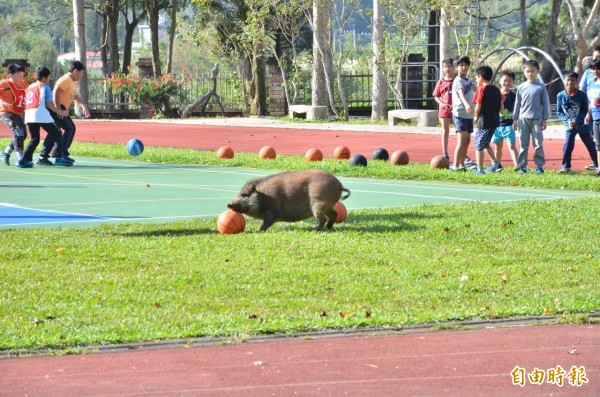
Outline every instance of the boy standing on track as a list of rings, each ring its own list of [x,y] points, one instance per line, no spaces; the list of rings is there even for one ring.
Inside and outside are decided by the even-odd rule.
[[[473,117],[474,111],[472,102],[474,83],[468,76],[470,65],[470,60],[468,56],[462,55],[453,62],[458,71],[458,75],[454,80],[452,88],[453,107],[452,114],[457,136],[457,144],[454,155],[454,164],[449,169],[453,171],[465,171],[465,160],[470,142],[470,136],[473,132]]]
[[[13,132],[13,138],[6,148],[0,154],[5,165],[10,165],[10,156],[13,151],[17,151],[17,159],[19,160],[23,157],[24,143],[27,134],[25,125],[22,116],[25,109],[25,103],[26,91],[28,84],[24,79],[26,71],[22,65],[16,64],[12,64],[7,67],[7,72],[8,78],[0,81],[0,115],[5,125]]]
[[[504,170],[501,164],[503,155],[503,144],[506,139],[509,145],[509,151],[516,171],[518,168],[518,154],[516,146],[516,134],[513,128],[513,123],[512,114],[514,107],[516,95],[512,90],[516,75],[511,71],[502,71],[500,80],[501,92],[504,97],[503,103],[504,109],[501,115],[499,125],[494,132],[492,143],[495,144],[495,156],[499,166],[496,172]]]
[[[533,139],[535,170],[536,174],[543,174],[543,167],[545,163],[545,157],[543,147],[543,130],[546,129],[550,111],[549,97],[545,85],[538,80],[540,69],[538,62],[534,60],[527,60],[524,64],[523,71],[526,78],[526,81],[518,86],[513,114],[513,128],[520,131],[520,149],[518,157],[519,173],[527,173],[529,142]]]
[[[585,119],[588,113],[588,98],[585,93],[577,89],[577,84],[579,77],[578,73],[573,72],[565,75],[565,90],[560,92],[557,96],[557,116],[563,121],[566,132],[563,150],[562,166],[559,172],[569,172],[571,169],[571,160],[577,134],[585,145],[593,162],[592,165],[597,168],[598,164],[598,158],[589,124],[585,124]]]
[[[499,114],[503,109],[503,98],[499,88],[490,83],[493,76],[493,72],[492,68],[486,65],[482,65],[475,70],[478,87],[472,102],[476,105],[474,113],[474,121],[477,125],[475,136],[474,145],[476,152],[476,157],[477,167],[475,174],[481,175],[486,173],[483,168],[484,158],[484,150],[489,149],[491,141],[495,131],[499,124],[500,118]],[[487,150],[493,162],[487,172],[490,173],[497,172],[501,165],[497,162],[493,151]]]
[[[76,84],[83,76],[85,72],[85,67],[83,63],[79,61],[72,61],[69,65],[68,72],[56,81],[53,92],[53,100],[57,109],[69,110],[74,101],[83,111],[83,116],[87,119],[90,115],[89,110],[78,94]],[[68,161],[75,162],[70,156],[69,149],[73,141],[76,130],[76,127],[72,119],[68,116],[64,117],[56,114],[55,112],[51,112],[55,122],[59,128],[63,131],[62,142],[62,150],[59,151],[56,142],[51,156],[57,158],[61,158],[61,156]]]
[[[448,149],[448,144],[450,124],[452,120],[452,87],[455,76],[455,69],[452,58],[447,58],[442,61],[442,71],[443,75],[437,83],[434,89],[433,94],[435,100],[439,105],[439,116],[442,126],[442,143],[443,155],[449,160]]]
[[[34,165],[32,163],[33,153],[39,144],[40,138],[40,128],[43,128],[47,133],[43,146],[36,164],[43,165],[72,166],[72,163],[65,160],[61,157],[56,159],[54,164],[48,160],[49,155],[55,142],[58,143],[58,151],[62,145],[61,132],[55,124],[49,110],[53,111],[60,116],[68,116],[68,111],[57,109],[52,100],[52,93],[49,86],[47,85],[50,79],[50,70],[44,66],[40,66],[36,68],[35,75],[37,82],[29,86],[27,90],[25,117],[25,122],[28,126],[31,138],[26,148],[22,159],[17,163],[17,167],[24,168],[30,168]]]

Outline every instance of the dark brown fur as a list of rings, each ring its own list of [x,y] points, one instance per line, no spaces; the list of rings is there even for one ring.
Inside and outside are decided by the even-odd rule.
[[[235,211],[246,214],[254,218],[263,220],[258,231],[265,231],[274,223],[279,221],[292,222],[303,220],[313,216],[317,221],[317,231],[322,230],[324,226],[331,230],[338,213],[332,209],[337,201],[346,199],[350,194],[349,190],[343,187],[340,181],[328,172],[321,170],[309,170],[297,172],[284,172],[264,177],[254,178],[247,181],[238,195],[227,207]],[[347,192],[345,196],[341,197],[342,192]]]

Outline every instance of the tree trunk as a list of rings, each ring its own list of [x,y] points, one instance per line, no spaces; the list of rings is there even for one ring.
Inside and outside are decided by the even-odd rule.
[[[85,23],[84,0],[73,0],[74,29],[75,45],[75,51],[79,60],[85,64],[87,60],[87,52],[85,34]],[[87,104],[89,99],[89,91],[88,78],[85,72],[79,83],[79,94],[83,101]],[[76,111],[77,115],[81,116],[81,109],[76,106]]]
[[[177,0],[172,0],[171,21],[169,32],[169,41],[167,59],[167,73],[172,73],[173,53],[173,49],[175,37],[176,25],[177,12],[178,2]]]
[[[125,8],[125,33],[123,47],[122,72],[128,75],[132,60],[132,51],[133,37],[135,30],[139,24],[141,20],[145,19],[146,13],[144,9],[138,17],[136,14],[136,9],[131,9],[132,19],[130,22],[128,18],[129,13]]]
[[[327,106],[328,100],[327,95],[327,87],[324,64],[320,46],[324,45],[327,35],[327,23],[325,17],[325,12],[320,0],[315,0],[313,3],[313,72],[312,79],[311,106]]]
[[[526,4],[526,0],[520,0],[520,19],[521,41],[521,46],[527,46],[528,44],[527,33],[527,23]]]
[[[373,0],[373,37],[372,41],[373,55],[373,75],[372,98],[372,108],[371,121],[385,120],[387,112],[387,88],[385,60],[385,48],[384,25],[385,9],[383,4],[378,0]]]
[[[155,78],[160,76],[161,74],[159,43],[158,37],[159,31],[159,7],[158,0],[144,0],[144,3],[148,18],[150,31],[151,35],[151,46],[152,58],[153,74]]]
[[[447,58],[451,57],[450,41],[451,31],[450,27],[448,23],[446,12],[443,7],[440,11],[440,71],[442,67],[442,61]]]
[[[119,68],[118,34],[118,28],[119,6],[117,0],[110,0],[105,9],[107,25],[108,45],[108,69],[109,75],[113,72],[117,72]]]

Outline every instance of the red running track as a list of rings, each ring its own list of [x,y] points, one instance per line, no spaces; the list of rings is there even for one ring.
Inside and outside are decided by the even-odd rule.
[[[151,349],[80,355],[33,357],[0,360],[0,396],[200,396],[223,397],[268,396],[354,396],[358,397],[423,396],[496,396],[600,396],[600,325],[554,325],[451,331],[423,332],[400,335],[326,337],[313,339],[277,339],[226,346],[213,345]],[[565,373],[563,377],[549,378],[551,371],[559,372],[561,367]],[[534,377],[541,371],[545,374],[543,379]],[[562,387],[557,384],[562,378]]]
[[[256,126],[254,121],[251,126],[235,126],[138,122],[117,122],[93,120],[76,121],[77,131],[75,139],[79,141],[124,144],[130,139],[135,137],[143,141],[146,146],[160,146],[197,149],[202,150],[216,150],[222,146],[229,146],[238,152],[258,152],[262,146],[271,145],[281,154],[304,155],[309,148],[314,147],[321,149],[326,157],[331,156],[334,148],[339,145],[348,146],[353,154],[360,153],[369,159],[374,149],[384,146],[390,153],[400,149],[409,152],[411,162],[428,163],[433,157],[441,153],[440,136],[435,134],[387,132],[372,132],[323,129],[271,128],[267,122],[264,126]],[[545,139],[544,144],[546,159],[546,169],[559,169],[561,165],[563,139]],[[573,157],[572,166],[573,170],[582,170],[591,162],[582,142],[577,139]],[[511,167],[510,155],[505,147],[503,165]],[[456,142],[454,134],[450,136],[450,151],[453,152]],[[0,136],[9,136],[7,128],[0,128]],[[469,151],[469,157],[474,158],[472,144]],[[530,147],[530,158],[534,152]]]

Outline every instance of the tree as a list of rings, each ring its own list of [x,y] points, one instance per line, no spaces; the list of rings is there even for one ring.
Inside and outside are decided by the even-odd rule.
[[[173,48],[175,36],[178,4],[178,0],[172,0],[171,9],[170,19],[171,21],[169,29],[169,42],[167,58],[167,73],[172,73],[173,53]]]
[[[297,103],[300,68],[298,57],[299,53],[298,42],[301,36],[305,33],[307,22],[305,15],[311,4],[302,0],[290,0],[286,1],[278,1],[273,11],[270,15],[269,23],[275,27],[274,39],[267,39],[265,45],[270,51],[276,60],[281,73],[286,99],[288,106],[293,105]],[[284,49],[284,43],[286,43],[288,48]]]
[[[372,36],[373,60],[373,75],[372,98],[372,107],[371,120],[376,121],[385,119],[387,115],[387,85],[385,61],[385,42],[384,27],[385,5],[378,0],[373,0],[373,32]]]
[[[161,75],[161,69],[159,45],[159,12],[162,4],[160,0],[143,0],[144,8],[145,8],[149,24],[151,39],[152,64],[153,70],[153,74],[155,78]]]
[[[87,53],[85,35],[85,16],[83,0],[73,0],[73,13],[74,27],[75,47],[78,60],[79,58],[85,65],[87,58]],[[79,94],[84,103],[87,103],[89,98],[89,90],[87,73],[85,73],[79,83]],[[80,108],[76,106],[76,112],[81,112]]]
[[[140,1],[142,0],[127,0],[121,10],[125,24],[125,33],[123,45],[122,73],[127,74],[132,62],[132,53],[133,37],[136,28],[142,20],[146,19],[146,10],[141,6]]]
[[[327,94],[329,82],[325,65],[327,61],[325,51],[325,44],[327,41],[330,11],[330,7],[326,3],[327,1],[313,0],[312,16],[306,14],[313,30],[313,70],[312,79],[311,102],[312,106],[327,106],[328,102]]]
[[[600,0],[595,0],[586,20],[584,20],[585,13],[579,13],[577,8],[576,8],[573,0],[566,0],[567,5],[571,19],[575,44],[578,50],[578,54],[576,70],[577,71],[581,72],[583,59],[589,52],[589,48],[592,48],[600,43],[600,30],[595,37],[591,38],[590,30],[595,26],[600,10]],[[589,46],[587,41],[591,39]]]

